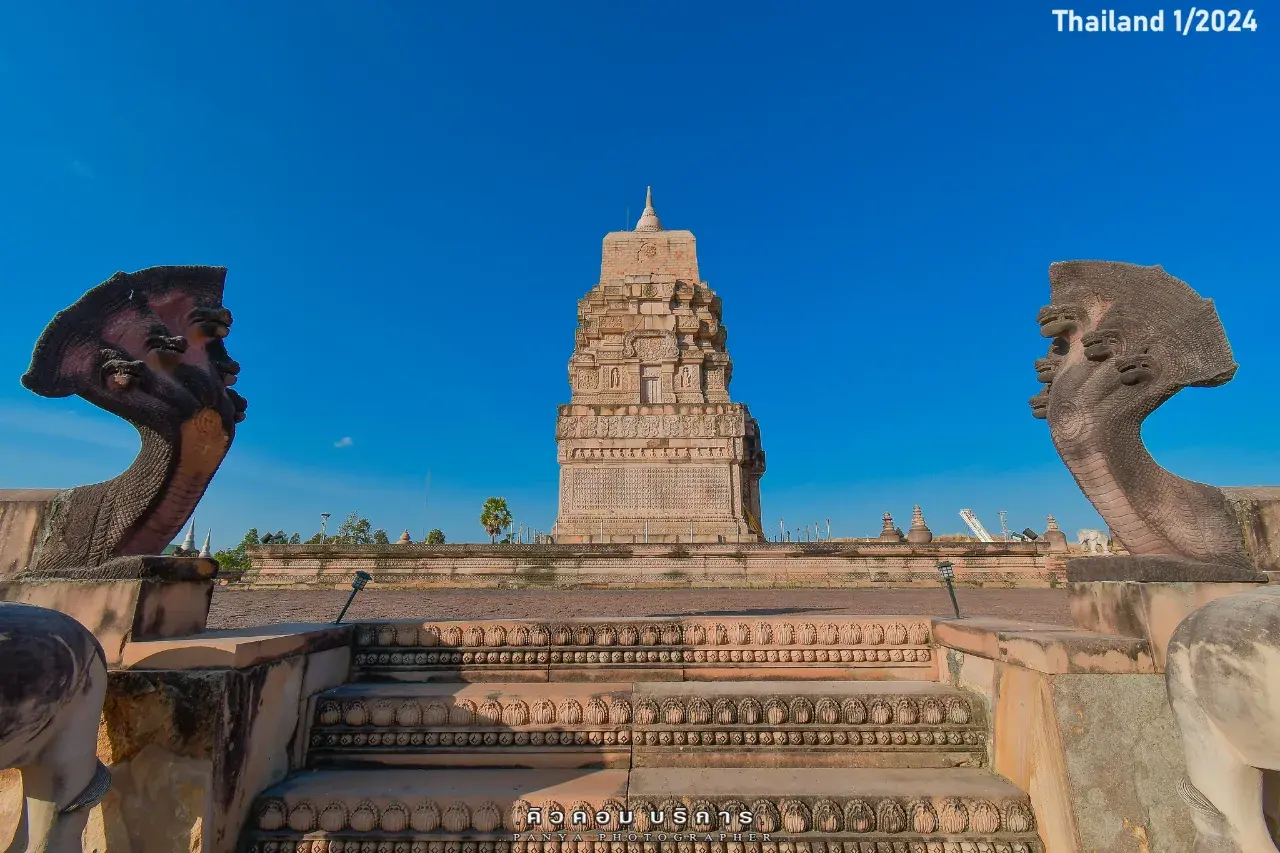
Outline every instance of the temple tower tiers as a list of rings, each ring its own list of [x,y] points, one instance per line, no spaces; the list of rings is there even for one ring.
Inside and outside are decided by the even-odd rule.
[[[728,391],[732,369],[721,319],[721,300],[699,276],[693,233],[664,229],[653,206],[651,192],[634,231],[611,232],[604,237],[600,281],[579,303],[575,350],[569,364],[571,403],[560,406],[556,432],[561,473],[556,542],[690,542],[703,542],[762,541],[759,483],[766,466],[758,428],[745,405],[731,402]]]

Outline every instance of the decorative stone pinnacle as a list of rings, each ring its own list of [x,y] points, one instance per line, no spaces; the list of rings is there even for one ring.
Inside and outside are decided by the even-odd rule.
[[[890,542],[903,542],[903,537],[901,533],[895,525],[890,512],[885,512],[883,516],[883,523],[882,530],[879,536],[879,541]]]
[[[912,511],[912,522],[907,534],[907,540],[912,543],[922,544],[927,543],[932,541],[932,534],[926,523],[920,505],[914,505]]]
[[[195,551],[195,520],[193,518],[180,548],[183,552],[191,553]]]
[[[398,539],[397,543],[402,545],[406,544],[410,544],[412,541],[409,531],[406,529]]]
[[[647,186],[646,195],[646,204],[643,212],[634,230],[638,232],[655,232],[663,230],[662,224],[657,215],[652,200],[652,188]]]
[[[1058,523],[1053,515],[1047,515],[1047,530],[1058,530],[1059,528]]]
[[[211,546],[211,529],[209,529],[201,549],[198,556],[202,558],[208,558],[212,557]]]

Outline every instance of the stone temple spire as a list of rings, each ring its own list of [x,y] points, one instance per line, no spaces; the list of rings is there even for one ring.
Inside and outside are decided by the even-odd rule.
[[[195,520],[193,516],[190,526],[180,547],[180,550],[189,554],[194,554],[196,550],[195,545]]]
[[[202,558],[208,558],[212,557],[211,547],[211,528],[207,534],[198,556]]]
[[[652,200],[652,191],[651,187],[647,187],[645,208],[634,230],[638,232],[656,232],[664,230],[656,212]]]

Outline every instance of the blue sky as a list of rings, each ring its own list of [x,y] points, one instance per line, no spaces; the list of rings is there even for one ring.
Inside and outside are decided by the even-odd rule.
[[[6,322],[0,342],[0,487],[62,487],[111,477],[128,464],[137,445],[130,427],[78,400],[39,400],[18,385],[35,339],[52,314],[115,271],[182,263],[225,265],[248,418],[196,516],[223,546],[250,526],[314,532],[320,512],[360,511],[393,535],[440,526],[453,541],[483,539],[476,517],[485,496],[507,496],[518,521],[549,530],[556,510],[555,405],[565,402],[577,300],[598,281],[601,237],[636,218],[650,183],[664,224],[696,233],[703,276],[722,297],[735,371],[731,394],[759,418],[769,467],[762,486],[766,526],[830,519],[835,535],[875,535],[885,509],[904,522],[918,502],[936,533],[960,531],[959,509],[970,506],[992,528],[1005,508],[1012,528],[1039,527],[1054,512],[1067,530],[1099,524],[1025,403],[1038,389],[1031,363],[1045,351],[1035,323],[1052,260],[1095,258],[1161,265],[1216,301],[1241,370],[1225,388],[1185,391],[1148,421],[1147,444],[1177,473],[1223,485],[1280,483],[1273,327],[1280,312],[1277,25],[1262,10],[1257,33],[1057,34],[1048,3],[460,3],[46,3],[0,9],[0,236]]]

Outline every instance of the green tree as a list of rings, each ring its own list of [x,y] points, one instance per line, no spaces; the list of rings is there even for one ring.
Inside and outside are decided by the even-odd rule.
[[[352,511],[338,529],[336,534],[326,538],[327,543],[346,545],[390,544],[385,529],[373,529],[370,521],[357,511]]]
[[[239,544],[233,548],[220,550],[213,554],[219,565],[220,571],[229,574],[239,574],[249,569],[249,561],[246,548],[260,544],[260,539],[257,528],[251,528],[245,535]]]
[[[289,539],[289,544],[301,544],[301,539],[299,533],[295,532]]]
[[[322,544],[322,534],[318,532],[313,534],[310,538],[306,540],[305,544]]]
[[[353,545],[364,545],[373,544],[373,531],[370,520],[360,515],[358,511],[352,511],[338,529],[337,533],[328,540],[334,544]]]
[[[444,533],[439,529],[431,529],[428,533],[424,542],[429,545],[438,545],[445,544],[446,540]]]
[[[511,523],[512,517],[504,497],[490,497],[484,502],[479,522],[491,538],[491,543],[495,542],[498,535]]]

